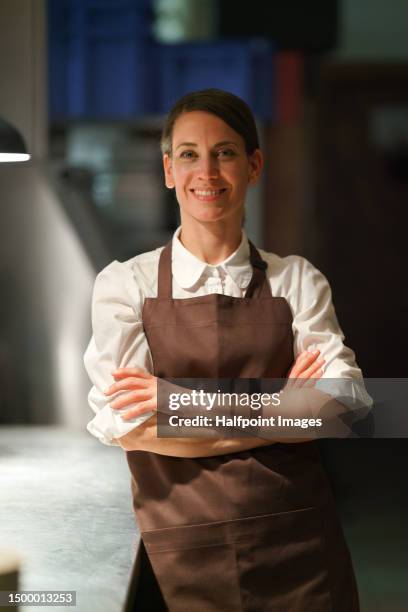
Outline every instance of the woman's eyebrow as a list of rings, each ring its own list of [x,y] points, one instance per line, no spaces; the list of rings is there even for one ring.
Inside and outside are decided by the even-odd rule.
[[[177,144],[176,150],[181,147],[184,146],[191,146],[196,147],[197,145],[196,143],[190,142],[183,142],[178,145]]]
[[[213,146],[213,148],[220,147],[218,146],[233,145],[238,146],[238,143],[237,143],[233,141],[220,141]],[[179,144],[178,144],[176,148],[176,150],[181,147],[184,146],[197,147],[197,144],[192,142],[183,142]]]
[[[217,143],[214,145],[214,149],[216,147],[228,145],[233,145],[238,146],[238,143],[237,143],[233,141],[222,141]]]

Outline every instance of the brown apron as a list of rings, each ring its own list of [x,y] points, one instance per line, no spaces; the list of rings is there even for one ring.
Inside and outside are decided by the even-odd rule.
[[[359,610],[358,597],[351,561],[335,509],[331,492],[314,442],[289,444],[277,443],[246,451],[219,456],[190,459],[164,456],[144,451],[126,452],[132,476],[134,508],[141,533],[141,541],[128,594],[126,610],[169,610],[173,612],[355,612]],[[158,277],[158,297],[144,300],[143,324],[152,355],[155,375],[164,378],[285,378],[294,359],[291,309],[284,298],[272,296],[265,270],[267,265],[250,242],[250,253],[253,275],[244,298],[213,294],[185,299],[172,299],[171,241],[161,252]]]

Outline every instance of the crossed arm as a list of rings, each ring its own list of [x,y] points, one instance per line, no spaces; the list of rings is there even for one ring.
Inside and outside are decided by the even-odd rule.
[[[246,450],[278,442],[303,442],[311,438],[273,439],[266,439],[262,437],[228,438],[214,437],[206,438],[157,438],[157,415],[153,416],[124,436],[116,439],[119,445],[126,451],[143,450],[171,456],[192,458],[196,457],[213,456]],[[111,408],[115,410],[122,409],[136,402],[137,406],[126,411],[121,418],[127,420],[148,412],[157,412],[157,378],[140,368],[124,368],[112,372],[115,381],[105,392],[106,397],[121,391],[121,395],[111,402]],[[324,360],[319,357],[320,351],[310,352],[306,351],[299,355],[288,375],[288,388],[294,390],[299,389],[307,383],[313,385],[298,396],[312,404],[317,412],[327,402],[328,396],[313,389],[314,381],[321,377]],[[293,406],[293,399],[289,406]]]

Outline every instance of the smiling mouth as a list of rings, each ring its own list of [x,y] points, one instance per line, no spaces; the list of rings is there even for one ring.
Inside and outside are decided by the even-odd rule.
[[[214,200],[221,196],[226,190],[226,188],[220,188],[222,189],[213,190],[193,189],[189,190],[193,193],[194,196],[200,200],[202,200],[209,201]]]

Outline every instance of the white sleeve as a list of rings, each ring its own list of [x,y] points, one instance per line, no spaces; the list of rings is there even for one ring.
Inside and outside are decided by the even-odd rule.
[[[344,334],[339,325],[332,301],[332,295],[330,286],[325,276],[308,261],[303,258],[297,258],[299,264],[298,277],[298,288],[294,309],[293,331],[294,335],[294,350],[295,358],[301,351],[320,349],[321,357],[325,359],[323,377],[316,383],[316,388],[328,393],[350,407],[360,406],[358,417],[362,418],[368,411],[373,403],[365,388],[362,373],[356,362],[354,352],[344,344]]]
[[[120,417],[120,413],[112,409],[109,405],[117,395],[106,397],[103,392],[114,382],[111,372],[120,367],[142,367],[153,374],[153,366],[150,350],[143,329],[141,314],[143,296],[134,278],[133,272],[124,264],[114,261],[98,274],[94,286],[92,302],[92,321],[93,335],[84,355],[84,364],[93,385],[88,396],[89,405],[96,414],[87,426],[88,431],[103,443],[110,445],[118,445],[113,439],[123,436],[152,416],[153,411],[125,422]]]

